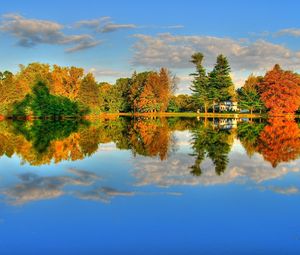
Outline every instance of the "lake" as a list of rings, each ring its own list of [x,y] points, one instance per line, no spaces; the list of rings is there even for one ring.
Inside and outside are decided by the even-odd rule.
[[[14,121],[0,121],[0,237],[0,254],[235,254],[300,254],[300,158],[300,120],[275,118],[267,120],[259,119],[230,119],[118,117],[91,121],[83,120],[70,120],[62,121],[38,120],[30,122]]]

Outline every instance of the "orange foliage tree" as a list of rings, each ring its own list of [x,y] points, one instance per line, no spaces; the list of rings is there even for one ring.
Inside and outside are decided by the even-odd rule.
[[[137,103],[137,107],[143,112],[154,112],[159,111],[161,106],[158,99],[158,94],[157,94],[160,81],[159,76],[156,72],[155,72],[148,74],[148,78],[146,83]]]
[[[258,142],[258,152],[262,154],[265,160],[269,161],[274,168],[281,162],[286,162],[297,159],[300,155],[300,130],[297,124],[294,120],[283,118],[272,118],[268,120],[269,124],[264,128],[260,134]]]
[[[84,70],[82,68],[72,67],[62,67],[55,65],[54,64],[53,69],[51,75],[50,92],[53,94],[67,97],[73,100],[77,98],[81,83],[84,74]]]
[[[290,71],[285,71],[281,69],[279,65],[275,65],[271,71],[267,72],[263,80],[260,84],[261,99],[262,99],[266,106],[266,107],[270,109],[270,114],[275,115],[287,113],[293,113],[299,108],[300,104],[300,76]]]
[[[137,109],[142,112],[166,112],[167,108],[174,89],[174,79],[172,79],[169,71],[165,68],[161,68],[159,73],[157,72],[148,72],[146,82],[139,87],[142,87],[141,92],[137,100],[135,101]]]

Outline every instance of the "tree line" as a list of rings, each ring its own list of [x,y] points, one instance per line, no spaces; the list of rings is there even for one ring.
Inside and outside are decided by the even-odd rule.
[[[191,55],[191,61],[195,66],[195,71],[191,75],[193,79],[190,87],[191,95],[175,95],[177,78],[166,68],[162,68],[158,71],[135,72],[129,77],[117,79],[114,85],[106,82],[97,82],[92,73],[84,74],[84,69],[76,67],[64,67],[39,63],[31,63],[26,66],[20,65],[20,70],[15,74],[8,71],[0,72],[0,116],[26,116],[31,115],[39,117],[44,116],[81,116],[87,114],[98,114],[103,112],[118,113],[122,112],[143,113],[172,112],[192,112],[201,111],[205,113],[220,111],[219,104],[225,101],[236,102],[240,110],[246,110],[250,112],[268,112],[272,115],[293,113],[300,109],[300,78],[299,74],[281,69],[277,64],[263,76],[250,75],[243,86],[236,90],[230,74],[231,70],[229,62],[225,55],[219,55],[212,70],[208,73],[203,65],[204,55],[199,52]]]
[[[134,72],[130,78],[119,78],[114,85],[104,82],[97,82],[93,74],[91,73],[84,74],[84,69],[75,67],[61,67],[57,65],[51,66],[47,64],[36,63],[32,63],[27,66],[20,65],[20,71],[14,74],[8,71],[0,72],[0,114],[6,116],[25,116],[32,115],[37,117],[44,116],[80,116],[88,113],[97,114],[104,112],[118,113],[119,112],[163,112],[167,111],[170,99],[174,92],[176,87],[176,78],[172,76],[168,69],[162,68],[158,71],[150,71],[138,73]]]

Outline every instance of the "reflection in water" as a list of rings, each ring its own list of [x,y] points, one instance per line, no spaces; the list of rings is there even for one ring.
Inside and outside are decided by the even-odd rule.
[[[10,157],[16,154],[24,161],[32,165],[50,164],[52,160],[56,163],[66,160],[78,160],[93,155],[102,144],[113,142],[119,150],[131,150],[134,156],[139,155],[153,157],[157,157],[162,161],[166,160],[171,154],[176,152],[179,146],[174,135],[174,131],[189,131],[191,135],[190,146],[192,150],[191,156],[195,159],[193,164],[189,167],[192,175],[201,176],[202,161],[209,158],[213,163],[216,174],[220,175],[225,172],[229,161],[229,154],[235,139],[239,139],[250,158],[256,153],[261,154],[274,168],[281,162],[286,162],[297,159],[300,154],[300,133],[298,125],[295,120],[279,118],[270,119],[266,122],[260,119],[252,120],[213,119],[213,120],[189,118],[119,118],[113,119],[103,119],[93,122],[68,120],[64,121],[46,121],[36,120],[32,122],[0,122],[0,154]]]
[[[269,161],[274,168],[281,162],[286,162],[297,159],[300,155],[300,132],[299,128],[297,124],[294,120],[285,119],[281,118],[273,118],[268,120],[268,125],[266,125],[260,134],[259,138],[258,151],[263,155],[265,160]]]
[[[34,201],[56,198],[67,194],[82,199],[101,201],[107,203],[114,197],[119,196],[130,196],[134,195],[134,192],[124,191],[120,191],[114,188],[103,186],[97,186],[88,191],[79,189],[80,185],[81,186],[101,185],[102,178],[92,172],[74,169],[68,169],[68,174],[59,176],[48,176],[44,177],[33,173],[25,173],[18,176],[20,181],[14,186],[7,189],[3,192],[8,202],[13,205],[20,205]],[[73,187],[73,189],[66,191],[65,188],[69,186]]]
[[[195,164],[191,168],[191,173],[197,176],[201,175],[201,163],[207,156],[211,159],[215,167],[215,171],[219,176],[225,171],[229,160],[228,157],[234,138],[234,130],[229,129],[223,129],[220,127],[215,127],[213,123],[209,123],[201,122],[192,129],[192,147],[194,151],[192,155],[196,156]]]
[[[12,123],[14,128],[16,132],[22,134],[27,140],[31,142],[35,150],[39,153],[43,153],[47,150],[50,145],[50,142],[54,140],[62,140],[65,138],[69,137],[71,133],[78,131],[79,125],[83,123],[82,121],[72,120],[61,121],[43,120],[34,120],[33,122],[15,121]]]
[[[130,141],[129,143],[135,156],[137,154],[147,156],[159,156],[160,160],[165,160],[174,144],[174,141],[171,135],[170,129],[166,119],[153,119],[149,120],[138,120],[133,122],[129,132]]]
[[[94,183],[94,181],[99,177],[93,173],[88,172],[74,169],[69,169],[70,175],[63,176],[41,177],[36,174],[30,173],[26,173],[18,176],[21,182],[13,187],[7,189],[4,193],[12,204],[18,205],[26,203],[31,201],[44,199],[48,199],[58,197],[64,194],[63,188],[68,185],[83,186],[88,186]]]
[[[193,250],[187,248],[216,246],[223,247],[227,246],[223,239],[229,236],[227,243],[237,246],[232,240],[240,241],[241,233],[249,232],[244,243],[253,246],[253,239],[265,246],[261,240],[270,240],[270,247],[291,239],[291,225],[298,221],[300,209],[299,205],[300,185],[299,181],[300,165],[299,155],[300,145],[298,124],[293,120],[285,119],[253,120],[177,118],[121,118],[103,119],[88,123],[83,121],[67,121],[0,122],[0,190],[1,208],[0,212],[1,236],[0,249],[2,254],[3,247],[15,247],[16,239],[24,254],[24,245],[29,242],[35,250],[37,243],[43,243],[43,250],[53,254],[52,246],[71,248],[73,244],[78,244],[85,249],[91,245],[90,238],[94,237],[97,247],[103,247],[108,239],[124,243],[119,245],[124,253],[128,242],[145,244],[145,239],[153,244],[160,240],[159,251],[150,253],[169,254],[162,248],[169,239],[171,246],[182,241],[185,253],[193,254]],[[81,252],[73,245],[73,250],[80,254],[94,254],[93,249]],[[287,243],[285,247],[293,247],[298,240]],[[60,246],[52,241],[69,240]],[[192,240],[194,244],[186,246],[186,240]],[[250,249],[248,251],[253,254],[260,249]],[[263,252],[267,254],[276,254],[276,252]],[[19,165],[19,158],[25,164]],[[106,205],[113,200],[112,206]],[[165,197],[170,194],[177,197]],[[172,238],[172,232],[177,233]],[[139,251],[135,254],[145,254]],[[283,195],[290,197],[284,199]]]
[[[28,163],[33,166],[39,166],[47,164],[54,165],[64,161],[74,161],[90,157],[96,153],[105,153],[100,148],[112,142],[115,146],[108,156],[123,150],[131,151],[134,158],[132,162],[134,169],[131,173],[135,178],[135,186],[139,187],[152,184],[165,187],[177,185],[210,185],[228,183],[246,178],[251,180],[258,184],[264,181],[278,178],[289,172],[299,172],[296,161],[300,154],[300,144],[299,127],[295,120],[275,118],[265,121],[260,119],[250,120],[178,118],[130,118],[120,117],[113,119],[101,119],[93,122],[79,121],[43,121],[39,120],[31,122],[0,122],[0,155],[10,157],[16,155],[21,158],[23,163]],[[133,196],[137,192],[130,189],[116,189],[106,185],[98,175],[92,172],[68,168],[67,173],[56,176],[42,176],[32,172],[28,172],[18,175],[18,181],[0,192],[10,204],[19,205],[32,201],[57,198],[67,194],[80,199],[108,202],[115,196]],[[259,190],[269,190],[282,194],[295,194],[299,192],[298,188],[294,186],[282,187],[258,185]],[[243,147],[246,154],[239,150],[233,152],[239,145]]]
[[[241,123],[238,127],[238,137],[241,141],[248,155],[251,156],[256,152],[260,153],[266,161],[270,162],[274,168],[281,162],[288,162],[297,159],[300,155],[300,130],[297,124],[294,120],[283,118],[272,118],[268,120],[268,123]]]

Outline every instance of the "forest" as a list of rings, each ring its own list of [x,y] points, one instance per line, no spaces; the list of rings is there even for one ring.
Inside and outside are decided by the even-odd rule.
[[[114,85],[106,82],[98,82],[92,73],[85,73],[83,68],[73,67],[64,67],[40,63],[32,63],[25,66],[20,64],[20,70],[15,74],[9,71],[0,72],[0,118],[11,117],[16,118],[23,117],[28,118],[32,117],[43,118],[80,117],[88,114],[93,115],[104,113],[147,113],[152,114],[166,112],[196,112],[213,113],[223,111],[218,107],[221,102],[236,102],[238,106],[238,112],[242,111],[251,113],[266,113],[273,115],[293,114],[299,110],[300,104],[300,76],[295,72],[284,70],[277,64],[263,76],[250,75],[241,88],[236,89],[231,77],[231,69],[228,59],[223,55],[219,55],[212,70],[208,73],[203,65],[204,55],[199,52],[191,55],[191,62],[195,67],[195,71],[191,74],[192,80],[190,85],[191,94],[176,94],[177,78],[166,68],[162,68],[158,71],[134,72],[131,76],[117,79]]]

